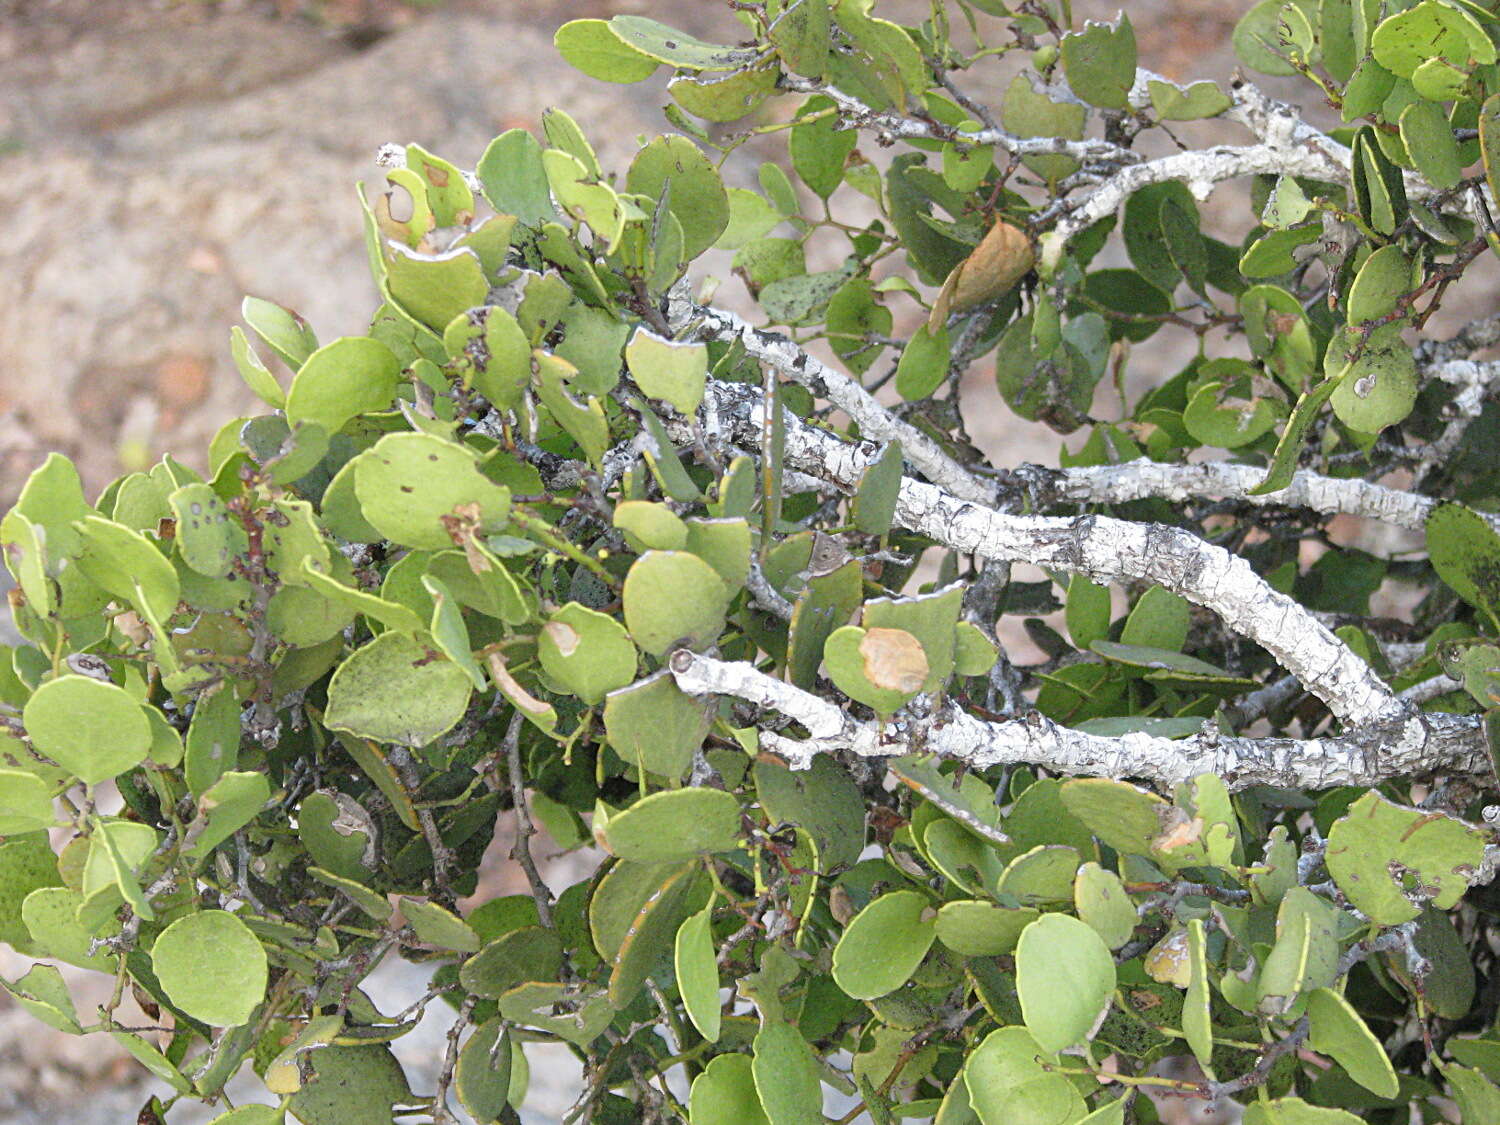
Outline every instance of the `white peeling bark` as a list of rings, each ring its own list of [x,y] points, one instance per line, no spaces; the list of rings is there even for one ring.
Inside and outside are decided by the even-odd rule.
[[[1033,764],[1068,775],[1144,779],[1164,788],[1205,772],[1217,774],[1232,790],[1258,784],[1315,790],[1338,785],[1372,786],[1388,778],[1446,769],[1481,773],[1488,760],[1478,722],[1473,716],[1409,713],[1394,723],[1371,723],[1336,737],[1308,739],[1228,737],[1211,727],[1185,739],[1167,739],[1140,732],[1107,738],[1064,727],[1034,712],[1020,719],[995,722],[981,720],[948,702],[929,714],[906,714],[884,725],[853,719],[831,702],[758,671],[748,663],[722,661],[682,649],[671,655],[670,666],[678,687],[692,695],[730,695],[802,722],[812,737],[803,740],[761,730],[761,746],[783,758],[794,768],[807,768],[816,754],[843,751],[874,758],[928,752],[981,769],[1004,764]]]
[[[916,428],[894,416],[858,383],[821,362],[783,335],[755,327],[733,313],[672,301],[668,319],[676,327],[693,323],[699,335],[727,341],[738,340],[748,354],[837,407],[859,424],[862,433],[874,441],[899,440],[905,459],[931,481],[957,496],[989,504],[994,497],[994,488],[973,475],[944,452],[938,443]]]
[[[1181,529],[1090,515],[1066,518],[1001,514],[984,504],[909,478],[900,486],[894,519],[901,526],[960,551],[1003,562],[1024,562],[1085,575],[1099,582],[1149,581],[1219,614],[1229,628],[1257,642],[1348,725],[1397,720],[1409,712],[1366,663],[1300,604],[1270,587],[1244,560]],[[786,463],[853,490],[877,450],[846,442],[804,424],[786,412]],[[708,390],[721,423],[733,426],[746,444],[758,443],[765,406],[754,388],[711,381]]]
[[[1287,488],[1260,496],[1249,493],[1264,478],[1264,468],[1227,462],[1183,464],[1158,463],[1143,458],[1116,465],[1077,467],[1054,471],[1040,470],[1052,484],[1051,493],[1060,501],[1083,503],[1119,503],[1151,497],[1176,502],[1207,497],[1220,497],[1255,506],[1304,507],[1326,514],[1343,514],[1375,520],[1416,531],[1423,531],[1428,514],[1441,501],[1415,493],[1386,487],[1358,478],[1334,478],[1303,470],[1296,473]],[[1500,516],[1485,517],[1500,533]]]

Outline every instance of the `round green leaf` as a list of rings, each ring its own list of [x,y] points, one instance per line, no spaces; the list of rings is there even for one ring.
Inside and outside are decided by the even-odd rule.
[[[627,176],[627,191],[665,202],[668,211],[678,219],[683,231],[683,255],[690,260],[695,258],[715,242],[728,224],[730,211],[727,193],[716,169],[693,141],[684,136],[671,135],[656,137],[636,154]]]
[[[467,519],[477,511],[480,531],[494,532],[504,527],[510,504],[510,489],[492,482],[479,471],[477,456],[465,446],[426,433],[390,433],[356,459],[355,490],[363,517],[386,538],[406,546],[435,550],[453,547],[455,541],[443,522],[444,517]]]
[[[1117,949],[1125,944],[1133,934],[1138,918],[1135,906],[1128,896],[1118,875],[1094,862],[1088,862],[1079,867],[1074,882],[1074,899],[1078,917],[1096,931],[1109,948]]]
[[[22,720],[36,750],[91,785],[110,779],[142,762],[153,743],[150,721],[136,700],[118,685],[72,673],[44,683],[26,704]]]
[[[538,635],[538,657],[547,675],[588,704],[598,703],[607,693],[631,683],[635,676],[637,653],[624,628],[614,618],[571,601],[553,613]]]
[[[326,726],[380,742],[392,742],[415,748],[426,745],[451,729],[463,718],[473,688],[465,672],[410,636],[388,631],[355,651],[337,668],[329,684]]]
[[[857,999],[873,999],[893,992],[908,980],[927,954],[937,934],[937,916],[927,896],[915,891],[899,891],[874,899],[850,921],[834,949],[832,967],[833,978],[845,993]]]
[[[652,656],[659,657],[679,645],[695,649],[716,640],[721,632],[730,592],[713,568],[698,556],[681,551],[649,551],[635,561],[625,579],[622,596],[625,623],[637,645]]]
[[[56,856],[51,849],[46,834],[39,832],[19,834],[0,843],[0,941],[22,952],[31,952],[33,939],[41,941],[23,919],[22,904],[35,891],[55,887],[60,881]],[[62,889],[61,893],[71,898],[71,892]]]
[[[741,818],[739,803],[733,795],[718,789],[678,789],[651,794],[610,818],[603,832],[609,851],[621,858],[646,863],[666,862],[698,855],[730,851],[740,846]]]
[[[512,930],[489,942],[462,965],[459,978],[464,988],[477,996],[499,998],[522,982],[555,980],[562,963],[562,945],[556,931],[528,924]]]
[[[973,1111],[983,1125],[1013,1125],[1023,1121],[1031,1125],[1073,1125],[1086,1114],[1086,1104],[1067,1076],[1046,1070],[1038,1059],[1055,1062],[1024,1027],[1008,1026],[992,1032],[968,1057],[963,1072]]]
[[[224,910],[205,910],[179,918],[160,933],[151,949],[152,968],[169,999],[187,1014],[214,1027],[231,1027],[246,1023],[264,998],[268,975],[266,953],[250,929],[236,916]]]
[[[944,904],[939,910],[936,921],[936,936],[946,947],[963,956],[972,957],[1007,955],[1014,951],[1020,935],[1027,925],[1039,917],[1039,911],[1030,907],[1004,907],[991,902],[979,900],[955,900]]]
[[[752,1058],[739,1052],[715,1056],[692,1083],[689,1106],[689,1114],[692,1125],[770,1125],[756,1090]]]
[[[1115,966],[1107,945],[1093,928],[1077,918],[1062,914],[1048,914],[1036,920],[1021,933],[1016,952],[1017,989],[1027,1027],[1043,1050],[1060,1051],[1090,1037],[1110,1004],[1116,983]]]
[[[345,337],[325,345],[309,356],[293,380],[286,400],[286,418],[294,426],[306,422],[317,422],[331,435],[340,431],[349,420],[359,415],[388,408],[395,396],[402,365],[389,348],[378,340],[362,337]]]
[[[712,909],[711,905],[686,919],[678,929],[674,947],[674,965],[679,990],[690,1019],[701,1035],[710,1042],[718,1041],[721,1026],[720,983],[711,929]]]
[[[636,383],[647,396],[664,400],[685,416],[692,417],[703,399],[707,372],[707,350],[705,344],[674,341],[658,336],[643,326],[637,329],[625,347],[625,357]]]
[[[1376,924],[1392,926],[1417,918],[1421,911],[1407,896],[1420,889],[1437,909],[1449,909],[1457,904],[1481,861],[1484,849],[1484,834],[1449,816],[1397,805],[1371,790],[1358,799],[1329,829],[1326,854],[1327,870],[1350,903]]]

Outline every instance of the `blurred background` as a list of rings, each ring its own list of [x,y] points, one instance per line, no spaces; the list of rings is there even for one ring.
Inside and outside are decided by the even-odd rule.
[[[551,32],[565,19],[637,11],[721,42],[740,35],[723,0],[0,0],[0,511],[50,449],[72,456],[95,491],[120,471],[145,467],[168,451],[199,468],[209,438],[226,421],[253,407],[229,360],[228,334],[244,294],[269,297],[303,314],[324,341],[364,330],[377,299],[368,276],[354,183],[381,179],[372,157],[381,143],[415,141],[463,167],[472,167],[491,138],[512,126],[539,130],[547,106],[564,105],[594,141],[606,167],[624,170],[640,136],[664,131],[665,73],[640,86],[606,86],[573,72],[551,49]],[[81,1125],[130,1123],[153,1087],[101,1035],[82,1040],[47,1031],[0,998],[0,1125],[66,1120]],[[1155,0],[1133,6],[1142,65],[1173,78],[1227,80],[1234,65],[1228,34],[1250,0]],[[1019,427],[991,389],[989,363],[979,363],[965,409],[973,436],[1000,464],[1056,460],[1059,437],[1038,426]],[[578,1073],[566,1055],[533,1055],[533,1092],[522,1111],[527,1122],[554,1123],[574,1098]],[[395,1045],[420,1089],[429,1089],[447,1019],[440,1004],[420,1030]],[[370,987],[376,1001],[397,1009],[423,988],[422,970],[388,965]],[[733,157],[725,173],[749,187],[760,159],[784,159],[784,141],[775,136]],[[963,77],[966,89],[994,105],[1014,68],[997,64]],[[1224,233],[1237,243],[1247,223],[1242,191],[1217,194]],[[501,857],[511,841],[502,825],[485,896],[521,889]],[[880,0],[878,15],[915,23],[928,11],[925,0]],[[1216,124],[1183,130],[1185,141],[1241,141],[1240,131]],[[1192,351],[1166,340],[1151,369],[1170,374]],[[719,299],[744,310],[744,291],[723,262],[710,263],[726,280]],[[108,980],[76,980],[80,1011],[106,996]],[[1116,4],[1074,0],[1079,17],[1114,18]],[[19,975],[18,959],[0,954],[0,973]],[[786,98],[767,112],[790,115],[796,102]]]

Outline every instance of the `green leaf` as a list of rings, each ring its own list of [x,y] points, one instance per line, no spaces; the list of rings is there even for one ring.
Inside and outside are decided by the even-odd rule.
[[[1017,988],[1027,1027],[1042,1050],[1055,1051],[1070,1047],[1091,1036],[1110,1003],[1116,983],[1114,960],[1099,934],[1083,921],[1064,914],[1047,914],[1031,923],[1021,934],[1015,955]]]
[[[387,285],[391,297],[409,316],[432,331],[440,333],[454,318],[467,310],[484,304],[490,288],[481,260],[472,248],[460,246],[436,253],[420,252],[397,242],[386,242]]]
[[[25,706],[22,721],[36,750],[91,786],[110,779],[144,761],[152,742],[151,725],[143,709],[129,693],[116,685],[80,675],[68,674],[49,681],[37,689]]]
[[[1390,926],[1416,919],[1422,911],[1407,897],[1420,887],[1422,896],[1438,909],[1450,909],[1460,900],[1483,856],[1484,834],[1449,816],[1396,805],[1374,792],[1367,792],[1329,830],[1326,858],[1329,873],[1352,904],[1376,924]]]
[[[1157,796],[1126,782],[1103,778],[1075,778],[1063,782],[1061,793],[1065,807],[1106,844],[1120,853],[1144,856],[1151,854],[1152,845],[1161,830],[1161,815],[1168,808],[1167,803]]]
[[[829,59],[831,25],[828,0],[794,0],[768,28],[767,36],[788,70],[808,78],[821,79]]]
[[[611,30],[607,21],[596,19],[579,19],[563,24],[554,35],[554,46],[566,61],[583,73],[598,80],[623,84],[639,82],[653,74],[659,66],[659,61],[636,50],[621,39]]]
[[[494,1018],[477,1027],[459,1052],[454,1075],[454,1087],[461,1105],[477,1121],[486,1122],[498,1120],[508,1104],[512,1079],[513,1052],[508,1029],[502,1020]]]
[[[1296,1097],[1286,1097],[1272,1100],[1254,1102],[1246,1110],[1242,1125],[1359,1125],[1362,1119],[1346,1110],[1314,1106]]]
[[[35,891],[56,887],[61,881],[58,871],[57,860],[43,832],[17,834],[0,842],[0,940],[21,953],[32,952],[32,939],[41,940],[23,919],[22,905],[25,899]],[[106,965],[112,964],[106,955],[100,955],[99,962]],[[62,894],[72,897],[65,889]]]
[[[1204,923],[1201,918],[1192,918],[1187,922],[1189,971],[1190,977],[1183,1008],[1183,1030],[1188,1043],[1205,1074],[1212,1077],[1213,1029],[1211,1010],[1211,995],[1206,955],[1206,940]]]
[[[175,611],[180,593],[177,574],[165,557],[145,536],[122,525],[91,514],[76,526],[83,538],[83,552],[77,561],[78,567],[90,581],[114,596],[134,603],[151,618],[163,623]]]
[[[556,931],[532,925],[524,925],[516,928],[487,943],[461,966],[459,980],[463,987],[476,996],[498,999],[525,980],[553,980],[561,969],[563,952],[562,943]]]
[[[700,71],[728,71],[754,63],[758,57],[758,50],[728,47],[705,42],[647,17],[631,15],[616,15],[609,22],[609,27],[623,43],[644,55],[677,68]]]
[[[1372,128],[1366,125],[1357,132],[1352,148],[1353,167],[1352,176],[1356,206],[1360,216],[1370,228],[1382,235],[1390,235],[1407,219],[1408,205],[1401,171],[1384,153]]]
[[[1006,129],[1023,137],[1055,137],[1071,140],[1082,139],[1087,116],[1087,108],[1080,104],[1054,102],[1044,94],[1033,89],[1027,75],[1018,73],[1008,86],[1002,106],[1002,123]],[[1024,164],[1052,185],[1078,169],[1078,162],[1071,156],[1047,154],[1025,157]]]
[[[1289,60],[1292,50],[1287,24],[1283,17],[1283,10],[1290,6],[1283,0],[1260,0],[1236,24],[1232,37],[1235,54],[1249,67],[1264,74],[1282,76],[1296,74],[1297,70]],[[1300,24],[1305,26],[1308,20],[1299,12]]]
[[[1196,81],[1184,88],[1172,82],[1150,79],[1148,83],[1148,91],[1154,112],[1161,120],[1192,120],[1216,116],[1231,106],[1231,99],[1212,81]]]
[[[611,254],[616,248],[624,231],[626,213],[622,201],[613,188],[603,182],[575,155],[556,149],[542,151],[542,162],[552,193],[566,214],[575,220],[585,222]]]
[[[266,367],[254,350],[241,328],[236,324],[230,328],[231,354],[240,375],[252,392],[274,409],[282,409],[285,404],[285,393],[276,379]]]
[[[521,223],[534,228],[556,218],[541,155],[541,146],[532,134],[522,129],[511,129],[492,141],[476,166],[476,173],[486,197],[499,213],[515,215]]]
[[[632,375],[640,389],[650,397],[665,400],[680,413],[690,418],[694,416],[703,399],[707,375],[707,350],[705,344],[674,341],[657,335],[644,326],[639,326],[626,345],[624,353]]]
[[[775,92],[779,71],[774,65],[762,65],[700,79],[684,74],[670,79],[667,89],[671,96],[689,113],[706,121],[717,122],[737,121],[753,113]],[[731,195],[737,189],[729,189]]]
[[[264,999],[268,973],[266,955],[258,940],[240,919],[227,911],[214,909],[189,914],[173,922],[158,935],[151,950],[152,970],[171,1001],[192,1017],[215,1027],[233,1027],[247,1022]]]
[[[241,313],[244,320],[287,365],[295,372],[317,348],[317,339],[310,326],[296,313],[268,300],[247,296],[242,300]]]
[[[1334,380],[1325,380],[1300,397],[1278,441],[1271,464],[1264,479],[1250,491],[1250,495],[1263,495],[1285,489],[1291,482],[1296,472],[1305,437],[1319,411],[1339,384]]]
[[[630,683],[634,678],[637,656],[623,626],[612,618],[571,601],[553,613],[538,635],[538,657],[547,674],[589,705],[598,703],[607,693]]]
[[[1309,1047],[1331,1057],[1365,1088],[1383,1098],[1395,1098],[1399,1090],[1399,1082],[1389,1059],[1379,1041],[1344,996],[1328,988],[1319,988],[1309,995],[1307,1011],[1310,1021]]]
[[[407,635],[388,631],[353,652],[336,670],[328,686],[328,706],[324,721],[330,729],[346,731],[359,737],[416,748],[426,745],[453,728],[463,717],[473,688],[464,671]]]
[[[1122,14],[1118,26],[1088,22],[1084,31],[1066,34],[1060,42],[1061,59],[1071,90],[1089,104],[1107,109],[1124,109],[1127,105],[1127,96],[1135,80],[1137,56],[1135,35],[1128,16]]]
[[[198,806],[206,825],[188,853],[196,858],[204,858],[221,843],[255,819],[265,807],[271,796],[270,785],[264,773],[242,771],[226,773],[199,797]]]
[[[677,930],[674,949],[674,966],[679,990],[686,1010],[694,1026],[707,1041],[714,1042],[720,1037],[721,1015],[719,992],[720,983],[711,928],[712,910],[710,906],[685,920]]]
[[[635,999],[648,976],[670,959],[676,931],[688,914],[703,908],[708,880],[696,863],[678,869],[653,890],[651,895],[631,919],[619,944],[619,951],[610,976],[608,993],[610,1001],[617,1009],[623,1009]],[[647,865],[659,871],[663,865]]]
[[[510,490],[491,481],[479,470],[477,455],[465,446],[426,433],[389,433],[356,459],[355,490],[364,518],[386,538],[406,546],[435,550],[454,546],[454,538],[443,520],[477,520],[478,531],[491,534],[505,527],[510,505]]]
[[[936,936],[939,941],[954,952],[967,957],[1005,956],[1013,953],[1024,929],[1039,917],[1039,911],[1030,907],[1005,907],[988,901],[960,899],[944,903],[936,917]]]
[[[175,540],[178,552],[186,564],[196,572],[212,578],[222,578],[230,571],[234,558],[248,550],[248,540],[244,527],[231,516],[223,501],[208,484],[191,483],[174,490],[169,499],[175,520]]]
[[[1496,628],[1500,630],[1500,538],[1482,515],[1458,503],[1446,503],[1433,508],[1426,523],[1426,537],[1430,559],[1440,578],[1467,603],[1484,613]]]
[[[1073,883],[1073,897],[1078,918],[1093,929],[1110,949],[1118,949],[1131,939],[1138,920],[1135,904],[1130,900],[1118,875],[1094,862],[1088,862],[1079,867]]]
[[[1350,326],[1387,318],[1399,308],[1401,299],[1415,290],[1421,281],[1419,261],[1409,256],[1401,246],[1394,244],[1376,249],[1365,261],[1348,289],[1345,300],[1347,319]]]
[[[479,936],[457,915],[437,903],[403,896],[399,902],[403,916],[420,941],[439,948],[471,953],[480,950]]]
[[[893,317],[890,311],[877,300],[873,284],[868,277],[855,276],[842,284],[829,301],[826,316],[826,329],[829,341],[850,372],[858,377],[870,368],[883,350],[884,345],[867,341],[867,335],[886,336],[892,331]]]
[[[35,963],[14,985],[0,978],[0,987],[34,1018],[56,1029],[69,1034],[81,1034],[75,1008],[67,984],[56,966]]]
[[[54,820],[51,787],[38,776],[18,770],[0,769],[0,836],[19,835],[52,827]]]
[[[1439,189],[1452,189],[1462,180],[1464,165],[1454,133],[1445,114],[1439,106],[1430,101],[1419,101],[1407,106],[1400,114],[1399,125],[1401,138],[1417,170]]]
[[[831,632],[824,646],[824,660],[830,676],[841,691],[883,715],[891,715],[921,691],[930,671],[930,665],[919,638],[904,629],[887,627],[864,628],[848,625]]]
[[[710,724],[707,701],[683,693],[676,685],[671,673],[664,670],[631,685],[609,693],[605,698],[603,716],[609,743],[622,758],[651,773],[674,779],[680,778],[692,763],[693,755],[702,745]]]
[[[235,769],[238,762],[241,730],[241,707],[232,686],[227,683],[201,694],[194,709],[186,740],[183,779],[194,797],[199,797],[227,771]]]
[[[963,1074],[973,1109],[982,1125],[1012,1125],[1022,1121],[1064,1125],[1080,1121],[1087,1112],[1083,1099],[1067,1076],[1044,1069],[1043,1062],[1055,1064],[1055,1057],[1044,1051],[1025,1027],[1007,1026],[991,1032],[969,1056],[964,1065]]]
[[[387,1046],[325,1046],[304,1055],[313,1077],[292,1095],[288,1108],[305,1125],[348,1125],[354,1121],[370,1122],[391,1120],[394,1105],[410,1105],[412,1096],[404,1071]]]
[[[297,809],[298,835],[313,861],[328,874],[357,883],[367,881],[376,861],[377,852],[375,847],[376,827],[369,813],[358,801],[346,794],[319,790],[307,796]],[[372,905],[381,912],[382,920],[390,915],[390,908],[361,898],[358,905],[367,910]],[[344,888],[342,882],[333,885]]]
[[[612,854],[624,859],[642,863],[660,863],[733,850],[741,845],[741,817],[739,804],[733,795],[717,789],[680,789],[650,794],[610,818],[603,831],[604,840]]]
[[[943,326],[934,334],[925,322],[917,328],[903,350],[898,362],[895,383],[898,393],[908,401],[926,398],[937,390],[948,376],[950,360],[950,341],[947,326]]]
[[[894,441],[886,445],[861,476],[851,506],[851,513],[854,525],[867,534],[885,535],[892,526],[899,492],[903,477],[904,464],[900,442]]]
[[[319,423],[331,434],[339,432],[349,420],[362,414],[387,409],[395,397],[401,366],[395,355],[379,341],[363,337],[344,337],[324,346],[309,356],[293,379],[286,401],[286,418],[294,426],[307,422]]]
[[[1444,1062],[1441,1067],[1444,1076],[1452,1088],[1464,1121],[1486,1121],[1496,1119],[1500,1112],[1500,1089],[1480,1071],[1468,1069]]]
[[[749,1055],[737,1053],[715,1055],[692,1083],[689,1105],[689,1119],[692,1125],[770,1125],[756,1091],[753,1061]]]
[[[1370,50],[1376,61],[1399,77],[1411,78],[1418,67],[1433,58],[1440,58],[1465,68],[1472,58],[1483,63],[1493,63],[1496,58],[1495,47],[1475,21],[1457,8],[1430,0],[1423,0],[1418,5],[1382,20],[1371,35]]]
[[[818,1067],[808,1043],[791,1024],[767,1018],[753,1040],[752,1076],[768,1125],[819,1125],[822,1121],[822,1093]]]
[[[718,172],[694,142],[684,136],[659,136],[637,152],[626,179],[627,190],[662,202],[681,224],[684,239],[683,256],[689,260],[695,258],[715,242],[727,226],[730,215],[728,198]]]
[[[1107,636],[1110,624],[1111,598],[1108,587],[1097,584],[1081,575],[1075,575],[1068,584],[1065,614],[1065,621],[1074,646],[1081,650],[1089,648],[1094,641]]]
[[[936,912],[927,896],[915,891],[898,891],[875,898],[849,922],[833,951],[832,973],[834,979],[846,994],[857,999],[873,999],[895,991],[906,982],[921,964],[937,935]]]
[[[721,632],[730,592],[710,565],[697,556],[681,551],[649,551],[637,559],[626,576],[622,592],[625,623],[637,645],[648,654],[659,658],[675,647],[697,648],[716,640]]]
[[[865,804],[859,788],[844,769],[828,756],[818,755],[807,770],[793,770],[763,759],[754,764],[752,774],[758,801],[772,824],[796,825],[814,841],[819,859],[819,869],[825,872],[855,865],[863,849],[865,840]]]
[[[835,107],[834,102],[822,95],[815,95],[807,99],[797,113],[797,122],[790,131],[789,150],[793,168],[810,190],[825,201],[843,181],[845,162],[857,145],[857,130],[840,128],[838,116],[831,112]]]

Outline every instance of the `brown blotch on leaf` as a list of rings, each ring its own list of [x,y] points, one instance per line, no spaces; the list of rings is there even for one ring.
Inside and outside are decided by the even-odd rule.
[[[868,630],[859,647],[865,677],[877,688],[909,694],[920,691],[929,673],[929,666],[924,650],[915,636],[905,630],[875,627]]]

